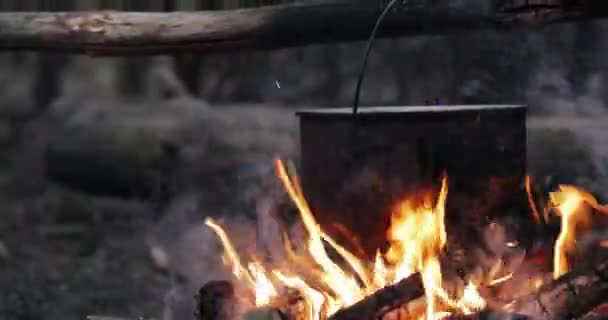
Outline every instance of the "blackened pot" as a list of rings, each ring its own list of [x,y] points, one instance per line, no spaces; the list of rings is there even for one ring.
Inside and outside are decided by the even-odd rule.
[[[393,207],[402,199],[419,196],[422,192],[437,191],[443,174],[448,176],[449,188],[446,218],[448,236],[473,232],[472,226],[478,226],[498,215],[526,214],[525,192],[523,188],[526,166],[526,107],[518,105],[473,105],[467,106],[373,107],[360,109],[356,116],[349,108],[304,110],[299,112],[301,135],[301,177],[303,189],[318,221],[328,233],[351,249],[367,257],[372,257],[378,249],[387,249],[386,235]]]

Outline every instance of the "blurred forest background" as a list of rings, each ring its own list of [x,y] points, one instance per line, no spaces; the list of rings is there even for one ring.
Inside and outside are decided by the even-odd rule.
[[[0,320],[79,320],[88,314],[153,317],[160,320],[192,318],[192,295],[204,281],[224,277],[216,241],[200,224],[206,214],[259,221],[276,198],[271,159],[277,154],[297,159],[297,125],[294,108],[350,106],[365,43],[340,43],[262,52],[243,52],[207,55],[184,54],[156,57],[94,58],[45,52],[0,52]],[[608,194],[608,58],[608,20],[499,33],[492,31],[378,40],[371,56],[362,93],[363,105],[479,104],[515,103],[530,105],[528,148],[529,169],[541,193],[559,183],[575,183],[591,189],[603,200]],[[0,0],[0,11],[59,11],[104,9],[142,11],[219,10],[277,4],[274,0]],[[451,0],[434,0],[433,5],[447,5]]]
[[[424,104],[430,101],[447,104],[468,103],[513,103],[530,102],[535,111],[548,110],[554,113],[556,108],[543,101],[536,100],[546,93],[567,100],[574,100],[587,95],[593,95],[599,99],[596,104],[606,100],[606,94],[598,88],[608,64],[603,56],[606,44],[601,40],[607,26],[600,22],[586,22],[575,25],[561,25],[507,33],[483,32],[402,39],[380,40],[374,52],[363,98],[369,104]],[[240,53],[204,56],[181,54],[171,58],[171,67],[189,93],[211,102],[274,102],[296,104],[344,105],[350,103],[362,53],[362,44],[338,44],[283,50],[272,52]],[[221,10],[287,3],[295,1],[217,0],[28,0],[21,1],[13,0],[0,3],[0,11],[25,10],[58,11],[103,9],[142,11]],[[44,108],[61,94],[61,75],[72,70],[75,62],[82,59],[50,54],[14,54],[6,54],[5,61],[15,68],[33,68],[36,74],[32,84],[34,103],[38,108]],[[145,95],[145,82],[154,66],[159,63],[155,58],[112,59],[108,61],[116,70],[113,92],[122,98]],[[596,112],[595,107],[582,102],[576,113]],[[450,0],[433,0],[433,6],[448,6]],[[466,0],[472,4],[487,1]]]

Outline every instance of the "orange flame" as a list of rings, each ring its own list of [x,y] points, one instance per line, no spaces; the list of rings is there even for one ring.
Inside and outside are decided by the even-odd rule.
[[[539,213],[533,197],[531,185],[531,180],[530,176],[526,176],[525,181],[525,189],[528,197],[528,201],[532,214],[533,218],[536,223],[540,223],[541,221],[541,217]],[[544,220],[545,224],[548,221]]]
[[[256,284],[252,277],[249,273],[247,269],[242,266],[240,259],[229,238],[225,232],[220,226],[216,224],[214,220],[210,218],[206,218],[205,224],[209,227],[216,233],[220,240],[224,248],[224,258],[223,256],[224,263],[231,265],[233,274],[239,279],[243,279],[252,284]]]
[[[428,196],[423,206],[416,208],[411,201],[406,200],[400,203],[392,214],[391,226],[388,233],[388,237],[391,244],[386,256],[389,262],[396,266],[396,275],[394,281],[398,281],[408,276],[414,272],[420,272],[425,289],[427,306],[426,315],[432,317],[436,312],[436,291],[442,289],[441,269],[438,258],[445,245],[447,238],[444,221],[445,209],[445,204],[447,197],[447,179],[444,177],[436,205],[432,208]]]
[[[449,315],[454,311],[468,314],[484,309],[486,304],[478,289],[478,285],[470,281],[458,299],[452,298],[444,288],[439,257],[447,242],[447,236],[444,220],[448,189],[447,178],[443,179],[435,204],[428,194],[421,205],[410,199],[405,199],[396,205],[391,217],[391,225],[387,233],[390,246],[386,253],[377,252],[374,264],[371,268],[324,232],[316,221],[302,191],[297,175],[290,175],[282,161],[278,159],[276,163],[277,175],[291,199],[299,210],[300,218],[307,232],[305,256],[299,256],[285,233],[284,239],[288,260],[295,265],[304,265],[311,268],[300,274],[288,268],[274,268],[264,265],[255,258],[244,267],[225,230],[211,219],[206,219],[206,224],[219,238],[224,248],[223,261],[230,266],[235,277],[251,289],[257,306],[269,305],[277,297],[280,288],[291,288],[297,290],[305,302],[307,320],[320,320],[326,318],[342,308],[350,306],[386,286],[397,282],[416,272],[421,274],[425,291],[424,304],[426,319],[439,319]],[[570,269],[578,229],[590,225],[591,208],[608,215],[608,206],[601,206],[591,194],[572,186],[562,185],[558,191],[550,193],[551,203],[561,217],[561,231],[555,243],[554,254],[554,277],[558,278]],[[541,217],[534,204],[529,177],[526,177],[525,186],[534,221],[541,222]],[[485,282],[485,286],[493,286],[508,280],[514,275],[510,273],[503,277]],[[328,249],[340,256],[345,266],[335,262],[330,256]],[[599,245],[608,247],[608,241],[603,241]],[[537,285],[543,284],[538,279]]]
[[[331,315],[340,309],[352,305],[381,288],[399,281],[417,271],[421,274],[425,290],[426,312],[426,319],[439,319],[450,313],[440,307],[445,306],[467,313],[483,308],[485,302],[478,292],[475,284],[469,283],[459,300],[452,299],[443,288],[439,257],[446,244],[447,238],[444,221],[447,196],[447,178],[443,179],[436,203],[432,206],[432,198],[427,195],[423,205],[417,206],[407,198],[396,206],[392,216],[388,237],[391,245],[386,254],[377,253],[374,265],[370,268],[354,254],[346,249],[324,232],[315,220],[311,210],[304,196],[297,176],[290,176],[282,161],[276,160],[277,175],[291,199],[299,211],[301,220],[307,232],[306,246],[308,259],[306,265],[311,265],[314,269],[304,275],[296,274],[288,269],[270,268],[270,271],[257,261],[250,262],[245,269],[224,230],[209,218],[206,223],[218,236],[225,249],[225,261],[230,264],[234,275],[250,287],[255,294],[257,306],[268,304],[278,293],[278,288],[283,287],[293,288],[298,291],[306,303],[306,318],[312,320],[319,320]],[[285,245],[288,258],[299,265],[305,257],[297,256],[289,240],[285,237]],[[327,249],[331,249],[342,258],[347,266],[342,266],[331,259]]]
[[[574,253],[578,227],[585,227],[589,225],[591,218],[591,208],[600,208],[596,199],[590,194],[573,186],[565,185],[559,185],[559,191],[550,193],[550,201],[553,206],[557,208],[558,213],[561,217],[561,230],[554,247],[554,278],[558,278],[570,270],[571,263],[570,256]]]

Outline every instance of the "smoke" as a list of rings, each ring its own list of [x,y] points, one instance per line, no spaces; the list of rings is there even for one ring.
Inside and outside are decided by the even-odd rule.
[[[215,280],[236,280],[222,258],[224,249],[216,234],[204,224],[205,217],[211,217],[224,228],[240,256],[244,258],[242,262],[245,266],[249,257],[258,257],[269,263],[282,261],[283,246],[282,241],[283,232],[288,226],[279,216],[276,211],[286,199],[274,174],[272,161],[262,161],[256,164],[245,166],[233,172],[236,178],[230,186],[230,195],[224,195],[233,199],[229,206],[224,205],[224,210],[217,212],[215,202],[208,198],[213,195],[200,190],[187,194],[183,194],[164,210],[163,218],[151,227],[149,241],[151,247],[160,248],[167,254],[169,262],[167,272],[172,280],[172,286],[168,289],[165,299],[165,310],[162,320],[186,319],[192,315],[193,294],[205,283]],[[269,262],[266,258],[272,258]]]

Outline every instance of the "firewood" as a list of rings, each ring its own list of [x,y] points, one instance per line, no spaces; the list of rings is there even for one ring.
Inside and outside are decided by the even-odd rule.
[[[608,288],[608,260],[598,266],[590,269],[571,272],[543,286],[535,293],[516,300],[516,302],[509,306],[508,311],[514,311],[535,318],[566,319],[572,319],[586,314],[607,300]]]
[[[199,320],[229,320],[234,319],[236,309],[238,304],[236,296],[235,289],[231,283],[227,281],[211,281],[200,288],[198,295],[196,295],[196,314]]]
[[[340,310],[330,317],[329,320],[343,320],[378,319],[385,313],[398,308],[424,295],[424,289],[421,277],[419,273],[415,273],[393,285],[382,288],[375,293],[349,307]]]
[[[605,262],[596,267],[571,272],[541,287],[537,292],[521,297],[505,307],[504,312],[513,318],[524,317],[523,319],[574,319],[587,314],[607,300],[608,288],[608,262]],[[488,319],[482,315],[488,314],[488,310],[477,314],[450,317],[449,320],[465,320]]]
[[[595,308],[594,310],[583,316],[578,318],[578,320],[597,320],[606,319],[608,314],[608,303],[605,303]]]
[[[101,11],[95,12],[20,12],[0,13],[0,50],[46,50],[95,55],[165,54],[179,52],[214,52],[234,50],[272,49],[317,43],[362,40],[367,39],[382,7],[370,1],[371,5],[356,5],[349,1],[317,1],[249,9],[227,10],[208,12],[185,12],[157,13]],[[534,6],[519,5],[506,12],[495,8],[486,12],[458,6],[434,7],[408,5],[392,11],[386,18],[377,36],[382,37],[444,33],[485,29],[520,27],[545,23],[598,18],[608,16],[608,8],[604,0],[577,0],[576,5]]]
[[[283,320],[284,318],[279,310],[273,308],[267,307],[260,308],[256,308],[244,314],[241,318],[241,320]]]
[[[510,313],[503,312],[491,310],[485,310],[478,313],[467,315],[454,315],[447,318],[449,320],[530,320],[535,319],[525,315]]]

